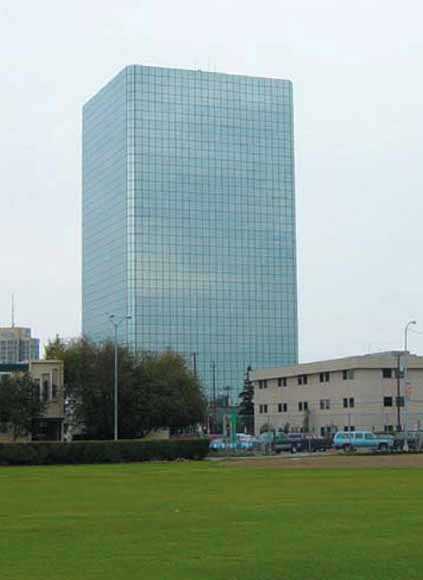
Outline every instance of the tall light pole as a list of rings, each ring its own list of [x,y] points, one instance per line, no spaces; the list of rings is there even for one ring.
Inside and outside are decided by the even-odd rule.
[[[404,361],[403,365],[404,395],[404,442],[403,451],[409,451],[408,442],[408,395],[409,397],[408,388],[408,376],[407,378],[408,370],[408,335],[409,327],[416,324],[416,320],[410,320],[406,325],[404,331]]]
[[[126,321],[131,319],[131,316],[124,317],[117,321],[115,319],[115,315],[110,313],[109,319],[114,328],[114,440],[118,440],[118,328],[122,322]]]
[[[213,429],[217,428],[216,427],[217,419],[216,398],[216,365],[215,361],[213,361],[211,367],[212,365],[212,390],[213,412]]]

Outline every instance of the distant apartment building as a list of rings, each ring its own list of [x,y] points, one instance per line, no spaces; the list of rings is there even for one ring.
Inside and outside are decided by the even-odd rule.
[[[423,356],[408,355],[407,386],[403,378],[404,351],[393,351],[268,369],[255,369],[251,376],[254,386],[255,434],[269,428],[278,431],[303,431],[312,432],[323,436],[330,435],[337,431],[371,430],[377,432],[390,432],[404,430],[404,398],[408,397],[408,430],[423,428]]]
[[[40,354],[40,339],[31,337],[31,328],[17,327],[12,326],[0,328],[0,364],[12,364],[25,363],[31,360],[39,360]]]
[[[34,420],[31,434],[25,439],[35,441],[39,440],[56,441],[61,441],[63,437],[64,409],[64,366],[62,361],[56,360],[34,360],[27,363],[4,364],[0,364],[0,377],[18,373],[24,373],[29,372],[31,376],[37,385],[38,396],[46,403],[46,409],[42,417]],[[13,440],[11,433],[0,433],[0,442],[10,441]]]

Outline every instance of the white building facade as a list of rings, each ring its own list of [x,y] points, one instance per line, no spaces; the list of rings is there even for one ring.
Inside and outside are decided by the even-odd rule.
[[[254,386],[255,428],[256,435],[265,430],[309,432],[324,436],[328,436],[339,430],[369,430],[377,432],[393,432],[403,430],[404,424],[408,424],[408,431],[423,428],[423,357],[410,354],[406,356],[403,351],[393,351],[269,369],[256,369],[250,374]],[[407,386],[404,377],[404,363],[407,363]]]

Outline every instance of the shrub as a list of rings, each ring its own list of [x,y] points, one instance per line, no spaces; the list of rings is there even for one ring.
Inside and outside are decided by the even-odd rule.
[[[155,441],[130,440],[106,441],[49,442],[7,443],[0,444],[0,465],[40,465],[65,464],[121,463],[160,460],[175,460],[180,459],[199,460],[204,458],[208,452],[210,442],[206,439],[171,441],[167,440]]]

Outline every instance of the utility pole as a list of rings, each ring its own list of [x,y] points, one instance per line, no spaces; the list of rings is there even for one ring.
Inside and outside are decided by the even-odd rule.
[[[118,440],[118,325],[114,323],[114,441]]]
[[[195,378],[197,379],[197,353],[195,352],[192,353],[193,363],[193,373]]]
[[[130,320],[132,318],[129,316],[124,317],[116,322],[115,319],[115,314],[109,315],[109,319],[114,328],[114,441],[118,440],[118,328],[120,324],[126,320]]]
[[[406,324],[404,332],[404,362],[403,366],[404,382],[404,442],[403,451],[409,451],[408,440],[408,401],[409,397],[408,386],[408,342],[407,344],[409,326],[417,324],[415,320],[411,320]]]
[[[397,367],[396,371],[397,385],[397,395],[396,399],[397,415],[397,429],[399,432],[402,430],[401,421],[401,369],[401,356],[399,352],[397,355]]]
[[[213,403],[215,406],[216,402],[216,364],[214,360],[212,363],[212,395]]]
[[[225,391],[226,391],[226,405],[229,409],[231,403],[230,398],[231,387],[229,386],[227,386],[222,389]]]
[[[212,397],[213,405],[212,403],[213,411],[213,423],[214,423],[213,427],[216,428],[217,419],[216,398],[216,364],[214,360],[212,363]]]
[[[15,308],[14,293],[12,293],[11,302],[11,325],[13,329],[15,326]]]

